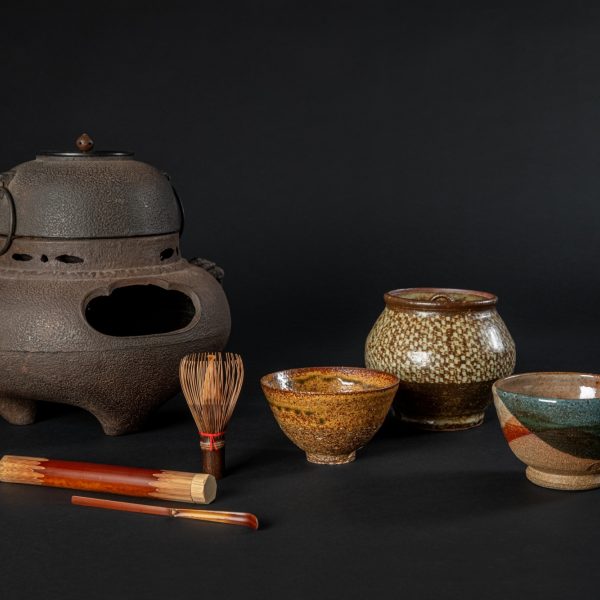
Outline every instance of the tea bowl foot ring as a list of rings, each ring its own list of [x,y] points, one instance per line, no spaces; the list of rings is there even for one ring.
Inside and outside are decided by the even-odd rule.
[[[545,471],[529,466],[526,468],[526,476],[529,481],[539,486],[551,489],[573,491],[600,488],[600,474],[576,474],[570,475],[562,473],[556,473]]]
[[[337,465],[350,463],[354,461],[356,457],[356,452],[354,451],[348,454],[337,455],[333,455],[310,453],[307,452],[306,455],[307,461],[316,464]]]
[[[410,417],[400,413],[396,413],[400,420],[414,427],[425,430],[434,431],[457,431],[469,429],[480,426],[484,420],[484,412],[472,415],[452,417],[418,418]]]

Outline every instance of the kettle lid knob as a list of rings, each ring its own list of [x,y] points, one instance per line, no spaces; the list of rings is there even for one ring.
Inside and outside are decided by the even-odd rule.
[[[94,146],[94,142],[90,136],[86,133],[84,133],[78,137],[76,141],[76,146],[79,151],[84,153],[88,153],[92,150]]]

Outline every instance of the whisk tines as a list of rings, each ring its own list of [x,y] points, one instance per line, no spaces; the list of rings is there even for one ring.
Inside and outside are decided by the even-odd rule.
[[[183,392],[199,431],[203,458],[203,471],[212,474],[217,478],[222,477],[224,454],[224,434],[235,408],[242,386],[244,375],[243,361],[239,355],[232,353],[196,353],[185,356],[180,362],[180,378]]]

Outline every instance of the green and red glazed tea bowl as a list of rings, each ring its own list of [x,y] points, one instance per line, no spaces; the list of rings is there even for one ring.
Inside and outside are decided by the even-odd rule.
[[[305,451],[308,462],[320,464],[342,464],[352,462],[355,458],[356,450],[365,445],[383,424],[399,385],[399,379],[394,375],[375,370],[351,367],[316,367],[285,370],[267,375],[261,378],[261,386],[276,420],[287,437],[297,446]]]
[[[509,446],[516,456],[527,465],[526,476],[531,482],[544,487],[563,490],[582,490],[600,487],[600,375],[560,372],[542,372],[516,375],[499,380],[493,386],[494,401],[502,429]]]

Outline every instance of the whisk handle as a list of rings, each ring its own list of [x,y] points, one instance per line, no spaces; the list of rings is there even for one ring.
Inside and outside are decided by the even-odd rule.
[[[224,475],[225,449],[225,431],[213,433],[199,432],[200,438],[200,446],[202,458],[203,471],[208,474],[212,475],[216,480],[221,479]]]
[[[217,480],[221,479],[224,475],[225,452],[225,448],[224,446],[220,448],[211,450],[201,447],[202,463],[202,468],[203,472],[214,476]]]

